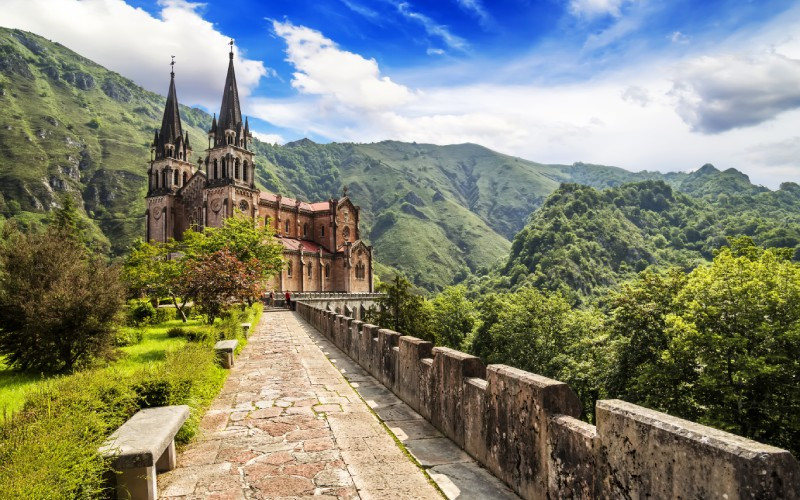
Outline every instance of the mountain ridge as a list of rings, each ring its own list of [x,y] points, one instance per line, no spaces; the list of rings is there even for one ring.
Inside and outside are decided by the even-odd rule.
[[[318,143],[306,138],[279,146],[253,140],[258,186],[288,196],[315,201],[340,196],[342,186],[349,185],[351,197],[362,207],[362,235],[375,246],[378,261],[407,273],[416,284],[433,291],[505,260],[517,233],[525,227],[531,216],[562,183],[575,182],[599,188],[610,188],[634,181],[661,180],[678,190],[684,183],[697,197],[762,192],[765,188],[752,186],[744,174],[724,171],[702,179],[694,173],[630,172],[621,168],[577,162],[571,165],[543,164],[492,151],[482,145],[467,143],[442,146],[389,140],[373,143]],[[0,29],[0,213],[29,225],[41,222],[66,194],[76,198],[96,238],[103,241],[112,255],[122,255],[134,238],[142,236],[147,164],[152,134],[160,121],[166,99],[60,45],[20,30]],[[180,114],[193,146],[204,146],[212,117],[206,112],[181,105]]]

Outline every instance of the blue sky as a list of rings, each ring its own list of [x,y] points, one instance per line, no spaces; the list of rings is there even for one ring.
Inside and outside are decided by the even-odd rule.
[[[236,39],[237,71],[245,112],[261,138],[279,143],[308,136],[315,140],[368,142],[391,139],[442,144],[472,142],[535,161],[567,163],[578,161],[616,165],[633,170],[690,170],[708,162],[745,171],[754,181],[774,188],[785,179],[800,182],[800,5],[786,0],[737,1],[559,0],[421,0],[213,1],[201,4],[180,0],[4,0],[0,25],[30,30],[57,41],[159,93],[167,91],[169,55],[175,55],[179,100],[215,112],[219,106],[229,37]]]

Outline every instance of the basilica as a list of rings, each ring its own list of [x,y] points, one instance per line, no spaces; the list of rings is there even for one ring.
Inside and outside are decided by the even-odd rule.
[[[208,147],[194,165],[189,137],[182,129],[174,75],[171,70],[168,95],[160,129],[155,132],[148,171],[148,189],[146,197],[145,228],[147,241],[165,242],[171,238],[179,240],[187,229],[201,230],[206,227],[220,227],[225,219],[237,214],[255,218],[260,225],[271,224],[283,248],[285,266],[271,285],[276,292],[373,292],[372,248],[359,239],[359,207],[352,203],[345,190],[342,197],[311,203],[259,190],[255,182],[254,154],[249,148],[252,137],[247,118],[242,119],[234,68],[234,55],[231,49],[219,116],[215,116],[208,134]]]

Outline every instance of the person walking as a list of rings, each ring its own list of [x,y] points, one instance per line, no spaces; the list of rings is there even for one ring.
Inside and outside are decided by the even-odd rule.
[[[285,293],[285,302],[287,309],[290,309],[291,311],[291,295],[290,291],[287,290]]]
[[[275,305],[275,294],[274,290],[271,290],[269,293],[269,301],[268,303],[270,307],[274,307]]]

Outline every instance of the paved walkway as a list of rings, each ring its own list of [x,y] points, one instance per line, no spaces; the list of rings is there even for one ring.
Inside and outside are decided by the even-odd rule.
[[[201,437],[179,455],[177,469],[158,477],[159,498],[269,498],[319,496],[325,498],[442,498],[422,471],[408,458],[315,342],[320,342],[319,335],[291,312],[272,312],[264,315],[248,345],[239,356],[222,391],[203,420]]]

